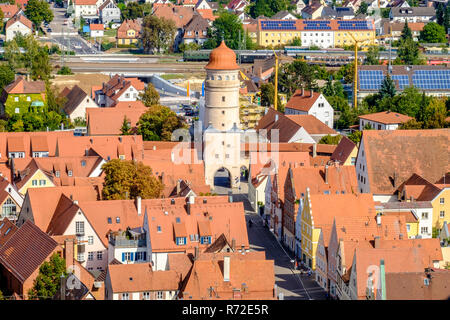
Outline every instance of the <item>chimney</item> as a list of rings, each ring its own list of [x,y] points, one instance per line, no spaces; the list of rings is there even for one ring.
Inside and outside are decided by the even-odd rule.
[[[179,178],[177,181],[176,190],[176,194],[179,195],[181,190],[181,184],[180,186],[181,182],[181,181]]]
[[[313,153],[312,151],[313,155],[312,156],[313,158],[317,156],[317,145],[315,142],[313,145]]]
[[[198,259],[199,253],[199,248],[197,247],[195,247],[194,256],[194,261]]]
[[[78,205],[78,200],[73,200],[73,204]]]
[[[328,184],[328,172],[329,170],[328,165],[325,165],[325,183]]]
[[[228,193],[228,199],[229,203],[232,203],[233,201],[232,193],[230,190]]]
[[[229,256],[225,256],[224,258],[224,262],[223,266],[224,270],[224,281],[230,281],[230,258]]]
[[[301,90],[301,96],[304,96],[304,87],[302,87]]]
[[[376,217],[376,221],[378,226],[382,225],[381,224],[381,215],[379,212]]]
[[[186,205],[187,213],[189,216],[191,213],[191,206],[195,203],[195,199],[194,196],[189,196],[188,201]]]
[[[190,197],[189,195],[189,200],[188,200],[190,204],[194,204],[195,202],[195,197],[191,195]]]
[[[141,200],[142,200],[141,196],[137,196],[136,201],[135,199],[136,204],[137,214],[140,216],[142,212],[141,207]]]
[[[171,161],[174,162],[174,157],[175,159],[174,153],[172,150],[171,155]]]
[[[231,250],[234,251],[235,250],[236,242],[236,241],[233,237],[231,245]]]
[[[66,262],[66,269],[71,268],[74,264],[74,239],[65,239],[64,242],[64,258]]]
[[[380,237],[378,236],[377,235],[374,239],[374,247],[375,249],[380,248]]]

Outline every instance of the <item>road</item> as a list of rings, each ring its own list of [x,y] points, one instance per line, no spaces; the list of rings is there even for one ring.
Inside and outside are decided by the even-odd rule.
[[[282,293],[285,300],[326,300],[326,293],[314,280],[314,276],[301,275],[298,271],[293,269],[292,256],[283,248],[270,231],[264,224],[261,216],[252,212],[251,206],[247,196],[247,183],[241,183],[241,193],[233,193],[233,202],[243,202],[246,216],[248,235],[251,251],[265,251],[266,259],[274,260],[275,281],[277,286],[277,294]],[[215,182],[220,183],[224,182],[225,173],[219,172],[216,176]],[[215,191],[220,191],[224,194],[227,188],[215,186]],[[252,227],[248,227],[248,221],[251,219],[253,223]]]
[[[88,44],[78,33],[72,22],[72,18],[66,18],[65,15],[66,9],[62,8],[55,8],[53,3],[52,10],[54,14],[54,18],[50,25],[52,32],[46,35],[55,42],[66,47],[70,51],[75,51],[76,54],[97,54],[102,53]],[[67,24],[64,24],[65,20],[67,20]]]

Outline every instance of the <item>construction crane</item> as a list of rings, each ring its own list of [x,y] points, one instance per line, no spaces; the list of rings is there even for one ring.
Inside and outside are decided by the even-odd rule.
[[[380,39],[393,36],[391,34],[391,27],[389,31],[389,34],[385,35],[377,36],[373,38],[367,39],[356,39],[350,32],[349,35],[353,38],[354,42],[354,57],[355,55],[354,62],[354,79],[353,98],[353,106],[356,110],[357,106],[357,94],[358,74],[358,46],[368,41],[372,41],[375,39]]]
[[[272,48],[275,58],[275,82],[274,87],[275,85],[274,96],[274,109],[277,110],[278,92],[278,57],[274,49]]]

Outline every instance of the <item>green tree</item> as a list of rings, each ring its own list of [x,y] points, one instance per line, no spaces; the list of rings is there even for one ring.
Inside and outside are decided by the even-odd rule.
[[[397,54],[397,58],[395,59],[394,64],[398,64],[417,65],[425,64],[425,60],[421,57],[418,44],[408,37],[407,39],[401,42],[398,48]]]
[[[420,37],[421,41],[428,43],[442,43],[447,42],[446,37],[446,31],[444,27],[434,22],[430,22],[425,25],[423,29],[420,33]]]
[[[404,123],[399,126],[399,129],[404,130],[411,130],[422,129],[423,127],[423,122],[419,122],[415,119],[412,119]]]
[[[55,86],[51,86],[50,81],[46,81],[46,91],[47,105],[48,111],[53,111],[57,113],[62,113],[63,108],[66,102],[67,102],[67,98],[60,95],[60,93]]]
[[[11,65],[7,64],[3,64],[1,65],[0,66],[0,88],[2,88],[14,81],[15,76],[15,72]]]
[[[157,141],[161,140],[166,141],[171,141],[172,132],[177,129],[185,127],[181,121],[174,112],[167,107],[159,105],[152,105],[146,113],[142,114],[137,124],[138,134],[142,135],[145,141]]]
[[[408,39],[412,40],[412,32],[408,25],[408,22],[406,18],[404,25],[401,35],[401,38],[403,41]]]
[[[294,37],[289,45],[292,46],[300,46],[302,45],[301,38],[299,37]]]
[[[368,12],[368,5],[367,3],[363,1],[360,6],[356,12],[356,15],[361,14],[365,14],[365,16]]]
[[[48,2],[44,0],[29,0],[25,10],[25,14],[29,20],[33,22],[36,28],[40,26],[43,21],[50,23],[53,19],[53,13],[50,7]]]
[[[31,300],[37,299],[41,300],[50,299],[57,293],[60,288],[61,281],[60,280],[61,275],[67,276],[66,268],[66,264],[65,259],[61,258],[57,253],[54,253],[48,262],[47,261],[42,264],[39,269],[39,273],[34,282],[33,287],[29,290],[28,295]]]
[[[335,145],[339,144],[339,143],[342,138],[342,136],[340,135],[333,136],[329,135],[326,135],[321,138],[318,143],[321,144],[326,144]]]
[[[390,12],[390,8],[382,8],[380,9],[381,13],[381,17],[386,19],[389,18]]]
[[[270,82],[269,83],[261,84],[260,88],[261,96],[261,106],[273,106],[274,104],[274,100],[275,90],[274,86],[275,85]],[[277,107],[278,109],[278,106],[281,106],[281,101],[279,96],[278,95]]]
[[[102,169],[105,174],[102,193],[103,199],[109,200],[130,199],[134,199],[139,196],[144,199],[158,198],[161,194],[164,187],[160,180],[152,174],[152,169],[141,162],[129,161],[114,159],[102,165]]]
[[[267,17],[271,17],[277,13],[284,10],[292,10],[293,7],[288,0],[256,0],[248,7],[248,12],[252,18],[256,18],[262,15]]]
[[[166,52],[173,47],[176,30],[175,22],[173,20],[165,19],[164,17],[160,18],[154,15],[149,15],[144,18],[142,28],[143,29],[142,36],[142,41],[145,52],[156,52],[161,53],[162,51]]]
[[[419,5],[419,0],[407,0],[407,4],[408,3],[410,7],[418,7]]]
[[[182,43],[178,46],[178,50],[183,53],[187,51],[196,51],[200,49],[201,47],[200,45],[194,42],[193,42],[186,44],[187,43]]]
[[[384,78],[380,88],[379,94],[381,98],[390,97],[394,97],[396,93],[395,85],[389,74]]]
[[[424,129],[444,128],[446,124],[446,117],[447,111],[446,113],[445,99],[441,98],[432,98],[427,108],[427,118],[424,122]]]
[[[144,92],[140,94],[139,98],[147,108],[154,105],[158,105],[160,100],[160,96],[159,94],[153,85],[154,84],[148,83],[148,84]]]
[[[378,46],[370,46],[367,52],[366,51],[366,56],[364,62],[365,65],[379,65],[380,63],[380,54],[379,52],[380,50]]]
[[[218,18],[213,21],[212,27],[208,31],[208,37],[209,39],[205,41],[203,47],[207,49],[214,49],[224,40],[229,48],[234,49],[238,49],[243,45],[244,32],[242,24],[238,16],[225,11],[220,14]],[[249,37],[246,38],[251,41]]]
[[[362,137],[362,131],[355,131],[353,132],[347,136],[347,137],[357,145],[359,145],[360,142]]]
[[[130,132],[131,128],[129,122],[130,121],[125,114],[123,121],[121,129],[121,135],[128,135],[132,134]]]
[[[31,112],[27,112],[22,115],[22,119],[24,126],[24,131],[28,132],[37,131],[42,131],[44,128],[44,122],[43,115],[37,113]]]
[[[424,91],[422,94],[422,97],[420,103],[419,109],[415,116],[417,122],[422,122],[422,123],[426,121],[428,117],[427,112],[427,107],[429,103],[429,100]]]
[[[47,127],[48,127],[48,129],[52,131],[56,130],[60,128],[61,124],[63,118],[61,114],[54,111],[50,111],[46,113],[45,112],[44,122],[44,126]]]
[[[303,87],[308,90],[312,90],[317,89],[316,81],[318,73],[316,73],[314,66],[309,65],[305,62],[299,59],[297,59],[290,63],[283,64],[279,69],[278,78],[278,86],[279,92],[286,93],[288,99],[294,94],[295,90]],[[271,77],[271,82],[273,82],[274,76]]]
[[[121,9],[122,18],[123,20],[130,19],[132,20],[143,17],[143,6],[136,2],[128,2],[126,6],[122,11]]]
[[[24,130],[24,121],[23,123],[22,119],[18,119],[18,120],[12,123],[11,126],[11,130],[8,131],[19,132],[23,132]]]
[[[443,20],[444,20],[443,23],[444,29],[445,29],[447,33],[450,27],[450,5],[446,5],[448,6],[446,7]]]
[[[4,16],[4,14],[2,10],[0,10],[1,11],[0,14],[0,30],[2,30],[4,25],[4,20],[3,22]]]
[[[68,66],[64,66],[59,70],[58,70],[57,74],[62,75],[71,75],[74,73],[71,70]]]
[[[352,62],[353,63],[346,64],[341,67],[338,71],[336,75],[336,79],[340,80],[344,80],[344,83],[350,84],[348,83],[353,83],[354,71],[354,63]]]
[[[439,3],[436,9],[436,21],[439,25],[444,26],[444,21],[445,9],[443,4],[441,3]]]

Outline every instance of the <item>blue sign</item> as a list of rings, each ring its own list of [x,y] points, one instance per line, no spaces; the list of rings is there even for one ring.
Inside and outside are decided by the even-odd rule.
[[[206,95],[205,94],[205,82],[202,82],[202,96]]]
[[[83,28],[83,32],[86,33],[86,32],[90,32],[90,27],[86,25],[84,25]]]

